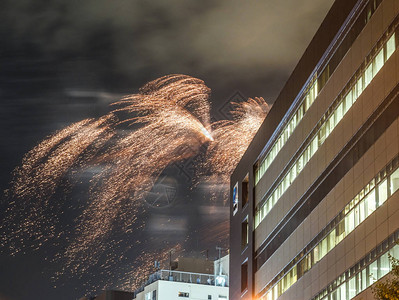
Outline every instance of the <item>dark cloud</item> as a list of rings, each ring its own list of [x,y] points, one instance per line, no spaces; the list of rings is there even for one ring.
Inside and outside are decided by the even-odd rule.
[[[287,74],[296,63],[333,1],[296,0],[282,1],[211,1],[161,0],[149,1],[103,0],[81,1],[53,1],[7,0],[3,6],[3,35],[10,49],[21,48],[47,58],[54,58],[63,73],[74,74],[80,78],[84,76],[96,77],[95,83],[101,86],[105,82],[116,84],[112,78],[125,78],[124,84],[129,81],[134,85],[164,74],[177,72],[202,76],[204,80],[213,79],[208,84],[218,88],[222,86],[226,88],[233,83],[255,81],[259,78],[267,78],[276,72]]]

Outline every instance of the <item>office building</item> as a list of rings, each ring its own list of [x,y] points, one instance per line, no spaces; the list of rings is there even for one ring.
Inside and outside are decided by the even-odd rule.
[[[370,286],[390,271],[388,252],[399,258],[399,249],[395,242],[399,237],[399,65],[399,0],[336,0],[276,100],[272,108],[231,177],[230,254],[230,299],[313,299],[371,299]]]

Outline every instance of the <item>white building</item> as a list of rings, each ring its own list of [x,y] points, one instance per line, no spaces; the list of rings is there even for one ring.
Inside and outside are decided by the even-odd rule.
[[[198,273],[174,270],[160,270],[150,276],[147,284],[140,289],[136,294],[134,299],[139,300],[224,300],[228,300],[229,291],[228,284],[228,264],[229,260],[228,255],[214,262],[214,270],[213,274]]]

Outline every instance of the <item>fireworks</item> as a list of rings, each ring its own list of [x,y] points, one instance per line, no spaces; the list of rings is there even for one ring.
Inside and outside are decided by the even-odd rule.
[[[202,169],[200,170],[200,174],[212,174],[204,180],[212,184],[217,182],[223,185],[228,186],[231,174],[242,156],[248,147],[250,142],[256,133],[269,111],[270,107],[263,98],[249,98],[247,102],[237,103],[233,103],[236,109],[231,112],[233,116],[233,120],[225,120],[216,122],[211,125],[214,129],[212,134],[215,141],[209,145],[205,160],[202,165]],[[228,200],[228,188],[224,188],[222,193],[225,200]]]
[[[132,225],[137,219],[142,196],[151,189],[152,185],[167,166],[197,154],[202,145],[207,145],[206,162],[199,165],[203,173],[212,174],[208,180],[228,184],[231,173],[267,114],[270,108],[262,98],[249,99],[248,102],[237,104],[233,113],[234,121],[220,121],[210,125],[210,105],[209,100],[210,90],[203,81],[186,75],[169,75],[150,82],[141,88],[138,94],[128,96],[113,104],[113,111],[97,120],[89,119],[75,123],[47,138],[26,154],[20,167],[16,168],[10,192],[16,200],[11,202],[7,212],[7,217],[0,226],[4,228],[12,228],[10,233],[2,237],[0,241],[3,246],[7,245],[13,253],[19,252],[25,245],[25,239],[33,240],[36,248],[52,238],[56,239],[68,234],[56,230],[57,216],[46,211],[53,205],[51,197],[68,172],[73,168],[85,168],[95,166],[100,170],[91,180],[89,202],[73,222],[71,233],[63,237],[68,242],[63,252],[55,256],[66,261],[60,274],[67,272],[84,274],[89,267],[98,263],[106,255],[106,264],[120,259],[115,252],[116,247],[121,247],[120,241],[112,239],[112,247],[107,244],[113,232],[127,233],[132,230]],[[20,218],[23,222],[14,222]]]
[[[96,178],[98,185],[93,189],[91,202],[81,216],[77,230],[79,234],[75,241],[70,244],[65,253],[72,261],[80,261],[90,253],[90,258],[93,263],[106,247],[103,242],[104,238],[108,236],[116,226],[122,229],[128,227],[137,217],[135,213],[137,202],[132,200],[141,198],[144,192],[150,190],[153,182],[168,165],[197,153],[203,143],[210,140],[209,133],[199,120],[208,120],[209,110],[208,100],[209,90],[202,81],[184,75],[175,75],[162,78],[149,83],[141,89],[139,94],[128,96],[115,105],[122,106],[113,112],[123,111],[140,115],[123,122],[140,123],[144,125],[116,142],[99,160],[108,164]],[[192,108],[193,114],[188,111],[187,106]]]

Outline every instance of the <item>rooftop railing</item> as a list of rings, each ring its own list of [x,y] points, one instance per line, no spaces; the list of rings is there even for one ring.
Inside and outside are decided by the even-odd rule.
[[[162,269],[150,275],[148,279],[142,287],[135,291],[135,295],[144,290],[144,287],[150,284],[159,280],[179,282],[198,284],[218,286],[227,287],[228,285],[228,275],[219,275],[199,273],[169,270],[164,270]]]

